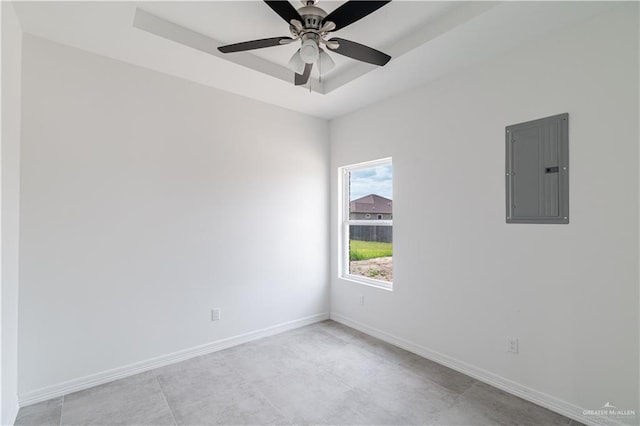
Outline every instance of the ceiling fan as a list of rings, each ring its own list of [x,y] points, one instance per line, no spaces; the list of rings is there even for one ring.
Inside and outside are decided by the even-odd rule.
[[[314,4],[319,0],[302,0],[303,6],[297,10],[287,0],[263,1],[289,24],[291,36],[276,37],[243,42],[218,47],[219,52],[228,53],[244,51],[289,44],[301,40],[301,46],[292,57],[287,66],[295,71],[294,85],[305,85],[308,81],[315,62],[321,72],[327,72],[336,64],[321,46],[325,46],[331,51],[361,61],[376,65],[383,66],[391,59],[389,55],[367,46],[351,41],[340,38],[326,38],[331,32],[339,30],[367,16],[392,0],[375,1],[353,0],[347,1],[329,14]]]

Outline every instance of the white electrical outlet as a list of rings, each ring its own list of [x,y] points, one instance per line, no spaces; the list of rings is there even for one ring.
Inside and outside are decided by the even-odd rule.
[[[360,295],[359,298],[359,303],[362,307],[364,304],[364,295]]]
[[[213,308],[211,312],[211,319],[212,321],[216,321],[220,320],[221,316],[221,312],[220,308]]]
[[[519,352],[518,343],[518,339],[508,339],[508,342],[507,351],[513,353],[517,354]]]

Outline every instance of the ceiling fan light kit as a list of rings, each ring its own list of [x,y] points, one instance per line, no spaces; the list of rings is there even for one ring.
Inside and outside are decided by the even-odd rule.
[[[299,50],[299,54],[304,63],[308,64],[312,64],[316,62],[319,57],[319,47],[316,40],[311,39],[307,39],[302,42],[302,46]]]
[[[298,49],[292,56],[287,65],[288,68],[296,73],[301,74],[303,73],[305,67],[305,63],[300,56],[300,49]]]
[[[263,0],[266,4],[288,23],[291,37],[277,37],[249,41],[217,47],[221,53],[231,53],[290,44],[300,39],[301,45],[288,62],[287,67],[295,72],[294,81],[295,85],[305,85],[309,80],[314,63],[320,72],[327,72],[335,66],[335,62],[319,45],[324,45],[331,51],[347,57],[383,67],[392,57],[368,46],[340,38],[326,39],[329,33],[343,28],[365,17],[391,1],[392,0],[375,1],[351,0],[346,2],[329,14],[315,5],[318,0],[302,0],[303,6],[297,10],[286,0]]]
[[[322,49],[320,49],[319,55],[319,59],[318,63],[319,69],[323,72],[327,72],[334,68],[335,67],[335,63],[331,57]]]

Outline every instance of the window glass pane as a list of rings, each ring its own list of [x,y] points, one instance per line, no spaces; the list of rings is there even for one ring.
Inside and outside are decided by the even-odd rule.
[[[383,281],[376,284],[390,289],[393,278],[393,230],[392,226],[393,212],[393,199],[392,186],[393,172],[391,159],[374,161],[365,166],[361,164],[345,167],[346,171],[343,175],[346,180],[345,207],[343,219],[345,223],[343,239],[345,249],[343,261],[344,268],[341,273],[355,278],[362,277],[361,282],[376,285],[375,281]],[[351,222],[358,220],[358,224]]]
[[[392,282],[393,262],[393,251],[392,236],[393,228],[389,226],[363,225],[349,225],[349,273],[383,281]]]
[[[356,170],[352,170],[349,174],[349,220],[392,220],[392,165],[385,165]]]

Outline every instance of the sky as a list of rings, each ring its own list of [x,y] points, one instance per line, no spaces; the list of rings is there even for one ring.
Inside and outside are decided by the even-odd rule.
[[[350,174],[350,201],[357,199],[370,194],[376,194],[392,200],[392,165],[386,165],[353,171]]]

